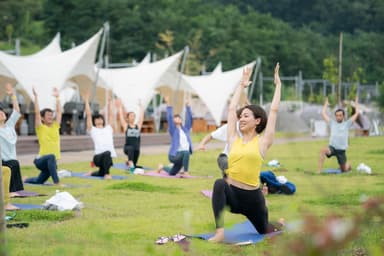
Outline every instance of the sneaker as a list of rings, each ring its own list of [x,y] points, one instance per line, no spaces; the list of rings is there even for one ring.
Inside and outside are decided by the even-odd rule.
[[[156,241],[155,243],[161,245],[168,243],[170,239],[167,237],[159,237]]]
[[[187,236],[180,234],[178,234],[173,236],[172,235],[171,240],[174,242],[179,242],[187,238],[185,237]]]

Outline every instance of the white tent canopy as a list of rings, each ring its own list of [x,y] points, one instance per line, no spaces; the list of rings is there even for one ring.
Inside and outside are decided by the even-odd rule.
[[[25,56],[23,57],[31,57],[38,58],[46,56],[55,55],[61,53],[62,51],[60,44],[60,33],[57,33],[50,43],[44,48],[38,52],[35,53],[31,55]]]
[[[253,67],[256,62],[253,62],[233,70],[224,72],[221,71],[221,64],[219,64],[212,73],[208,75],[198,76],[191,76],[183,75],[182,77],[185,83],[187,83],[196,93],[205,104],[212,116],[217,126],[221,125],[221,120],[223,112],[227,105],[231,94],[233,93],[236,87],[239,83],[242,76],[242,72],[244,67],[248,66]]]
[[[41,109],[47,107],[54,108],[54,100],[51,96],[54,86],[60,90],[64,89],[67,81],[76,76],[85,76],[92,80],[94,77],[94,62],[98,44],[102,29],[91,38],[82,44],[76,47],[60,53],[50,55],[46,53],[53,50],[48,50],[38,56],[26,57],[13,56],[6,54],[0,52],[0,75],[16,80],[26,92],[32,100],[33,98],[32,87],[35,87],[39,97],[39,105]]]
[[[163,77],[167,75],[169,72],[173,73],[177,72],[177,69],[173,70],[183,52],[178,52],[178,53],[159,61],[151,63],[140,63],[140,65],[134,67],[113,69],[100,69],[99,77],[107,83],[107,87],[112,88],[113,93],[121,99],[126,110],[131,111],[138,112],[138,103],[140,99],[142,107],[146,108],[155,92],[156,87],[161,83]]]

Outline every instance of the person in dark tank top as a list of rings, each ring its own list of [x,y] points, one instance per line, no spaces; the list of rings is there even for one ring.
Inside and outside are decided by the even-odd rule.
[[[138,104],[139,108],[139,118],[136,124],[136,116],[135,112],[131,111],[126,113],[126,119],[124,116],[125,111],[122,104],[120,100],[117,101],[117,106],[119,110],[119,116],[120,124],[125,134],[125,139],[124,152],[128,157],[127,161],[127,165],[132,173],[137,166],[137,164],[140,154],[141,134],[141,130],[144,119],[144,110],[140,100]]]

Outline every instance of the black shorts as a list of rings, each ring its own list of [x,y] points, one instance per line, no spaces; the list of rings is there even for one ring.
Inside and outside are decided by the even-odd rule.
[[[345,150],[340,150],[333,148],[335,147],[329,146],[330,152],[332,153],[325,155],[329,158],[333,156],[336,156],[339,165],[345,165],[347,161],[346,152]]]

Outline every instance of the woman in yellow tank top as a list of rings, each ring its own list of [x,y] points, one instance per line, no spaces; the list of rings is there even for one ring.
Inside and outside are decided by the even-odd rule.
[[[250,67],[244,69],[241,81],[234,94],[231,100],[228,111],[228,118],[227,139],[230,150],[229,154],[227,174],[227,179],[219,179],[215,181],[212,198],[212,205],[215,218],[216,228],[215,235],[209,240],[215,242],[220,242],[224,240],[224,226],[223,213],[226,206],[229,206],[230,212],[238,214],[242,214],[246,216],[260,234],[264,234],[273,231],[273,227],[268,222],[268,210],[266,206],[264,197],[260,188],[259,179],[262,163],[268,149],[272,145],[274,137],[277,114],[280,100],[281,88],[281,83],[279,75],[279,63],[277,63],[275,69],[274,76],[275,90],[268,117],[264,109],[259,106],[253,105],[248,105],[242,108],[239,120],[239,126],[243,137],[241,138],[237,135],[236,128],[236,123],[238,120],[236,113],[236,108],[239,102],[241,93],[251,82],[249,81],[252,71]]]

